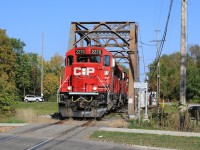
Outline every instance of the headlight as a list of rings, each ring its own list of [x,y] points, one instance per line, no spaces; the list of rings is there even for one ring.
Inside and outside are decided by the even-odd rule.
[[[72,88],[73,87],[69,86],[66,88],[70,91]]]
[[[93,90],[96,91],[97,89],[96,85],[95,87],[94,85]]]

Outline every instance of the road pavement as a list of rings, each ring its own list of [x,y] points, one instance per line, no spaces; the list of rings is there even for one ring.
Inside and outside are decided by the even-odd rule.
[[[22,132],[28,130],[29,132],[31,128],[35,128],[43,124],[30,124],[28,125],[22,126],[5,133],[0,133],[0,149],[7,150],[19,150],[23,149],[30,150],[34,149],[45,150],[47,149],[52,150],[56,149],[61,150],[118,150],[137,150],[146,149],[167,150],[164,148],[159,148],[142,146],[132,145],[118,144],[109,142],[105,142],[92,140],[88,138],[90,134],[97,130],[121,132],[135,133],[156,134],[162,135],[183,136],[189,136],[200,137],[200,133],[181,132],[154,130],[129,129],[121,128],[117,128],[95,127],[83,127],[79,128],[68,134],[66,134],[55,139],[51,138],[56,135],[63,132],[67,129],[73,128],[73,125],[54,125],[43,128],[36,131],[32,131],[23,135]],[[36,146],[36,148],[33,147]]]

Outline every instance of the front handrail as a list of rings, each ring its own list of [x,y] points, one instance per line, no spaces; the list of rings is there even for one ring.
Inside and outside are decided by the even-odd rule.
[[[57,103],[60,102],[59,96],[59,92],[61,88],[68,79],[70,77],[68,76],[62,84],[63,85],[60,85],[57,91]]]

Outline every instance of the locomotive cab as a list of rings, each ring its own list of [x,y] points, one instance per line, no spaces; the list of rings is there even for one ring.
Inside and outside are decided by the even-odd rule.
[[[97,47],[81,47],[77,48],[74,48],[66,53],[66,57],[65,64],[66,62],[65,73],[64,78],[60,86],[59,91],[60,96],[59,107],[59,111],[63,117],[102,117],[108,110],[112,108],[113,102],[112,104],[110,93],[113,93],[115,88],[113,87],[114,83],[113,76],[114,75],[113,70],[114,63],[113,58],[111,53],[107,51],[103,48]]]

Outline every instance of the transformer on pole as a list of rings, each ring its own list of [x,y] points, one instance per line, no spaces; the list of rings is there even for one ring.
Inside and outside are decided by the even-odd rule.
[[[69,37],[68,50],[72,49],[74,47],[94,46],[103,47],[105,48],[112,53],[115,58],[117,63],[128,63],[129,65],[129,77],[128,98],[128,113],[130,117],[134,115],[135,111],[135,107],[134,82],[140,81],[139,80],[139,65],[138,42],[137,40],[138,36],[138,25],[134,22],[129,22],[123,21],[121,22],[72,22],[71,24],[70,33]]]

